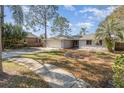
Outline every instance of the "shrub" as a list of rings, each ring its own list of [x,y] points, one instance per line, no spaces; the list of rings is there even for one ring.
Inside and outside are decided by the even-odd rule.
[[[122,88],[124,87],[124,55],[120,55],[122,56],[118,56],[115,60],[115,62],[113,66],[113,73],[114,71],[113,80],[113,84],[115,87]]]
[[[22,44],[25,43],[21,41],[27,36],[27,34],[24,30],[23,32],[23,28],[19,25],[6,24],[8,23],[4,24],[4,30],[2,34],[2,39],[3,47],[5,48],[9,48],[22,47]]]

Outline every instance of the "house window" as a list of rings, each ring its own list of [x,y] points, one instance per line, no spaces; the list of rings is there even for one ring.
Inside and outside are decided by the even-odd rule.
[[[92,45],[92,40],[86,40],[86,45]]]

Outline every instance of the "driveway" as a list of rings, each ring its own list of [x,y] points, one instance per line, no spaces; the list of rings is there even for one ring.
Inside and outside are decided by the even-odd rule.
[[[51,48],[43,48],[35,47],[31,47],[33,48],[28,48],[18,49],[14,49],[7,51],[2,52],[2,57],[3,59],[7,58],[11,58],[15,56],[18,56],[24,54],[28,54],[37,52],[41,52],[54,50],[58,50],[59,49]]]
[[[37,74],[45,81],[48,82],[49,86],[53,88],[84,88],[93,87],[90,84],[81,79],[77,78],[71,73],[56,66],[51,64],[44,64],[44,61],[43,63],[39,63],[39,62],[33,59],[27,58],[12,58],[8,60],[11,61],[12,61],[21,65],[23,65]],[[41,59],[40,61],[42,62]]]
[[[56,48],[47,48],[35,47],[31,47],[33,48],[28,48],[18,49],[14,49],[7,51],[2,52],[2,57],[3,59],[7,58],[5,59],[10,58],[11,58],[15,56],[18,56],[24,54],[29,54],[37,52],[51,51],[54,50],[60,50]],[[80,50],[94,51],[107,51],[106,48],[102,48],[96,47],[98,48],[94,47],[85,47],[81,49],[77,49]]]
[[[18,64],[23,65],[31,70],[37,74],[43,79],[47,82],[48,82],[49,85],[54,88],[80,88],[93,87],[90,84],[81,79],[77,78],[71,73],[65,70],[61,69],[61,68],[51,64],[46,64],[42,63],[42,61],[43,60],[38,60],[41,61],[41,63],[40,63],[37,61],[33,59],[27,58],[14,58],[14,56],[18,56],[24,54],[32,53],[41,52],[54,50],[58,50],[57,49],[47,48],[24,48],[22,49],[16,49],[8,51],[3,52],[2,57],[3,58],[5,58]]]

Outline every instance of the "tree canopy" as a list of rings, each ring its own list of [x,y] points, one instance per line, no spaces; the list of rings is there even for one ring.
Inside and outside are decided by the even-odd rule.
[[[20,25],[24,25],[23,24],[24,17],[23,14],[24,16],[22,6],[18,5],[13,5],[8,7],[10,8],[10,9],[12,13],[13,18],[16,24]]]
[[[44,28],[44,27],[46,23],[48,27],[48,21],[54,17],[55,16],[56,16],[58,8],[57,6],[51,5],[53,6],[49,5],[35,5],[37,6],[33,5],[31,6],[29,6],[29,10],[25,16],[26,16],[26,22],[27,24],[26,25],[28,29],[33,29],[34,31],[38,31]]]
[[[21,40],[25,38],[27,35],[28,34],[24,31],[23,30],[21,26],[17,25],[12,25],[11,23],[9,24],[4,24],[4,32],[2,34],[2,43],[3,43],[5,48],[9,48],[14,46],[14,44],[19,44]]]
[[[122,9],[121,11],[120,9],[124,8],[122,5],[122,7],[118,7],[117,9],[113,11],[113,13],[107,17],[106,18],[103,22],[100,23],[98,28],[96,32],[96,40],[103,39],[105,42],[109,50],[112,51],[112,47],[114,47],[114,42],[118,41],[122,42],[120,41],[123,41],[124,37],[123,35],[124,35],[123,29],[124,31],[124,26],[122,25],[123,23],[120,19],[124,18],[124,16],[121,15],[124,13],[124,9],[122,13]]]
[[[55,35],[68,35],[70,31],[71,31],[69,22],[66,18],[61,16],[57,16],[53,21],[53,25],[51,30],[54,34]]]
[[[50,22],[50,20],[54,18],[56,15],[57,17],[58,12],[57,14],[58,6],[52,5],[36,5],[38,6],[33,5],[31,6],[30,7],[28,14],[27,12],[26,18],[27,28],[30,29],[31,28],[32,30],[32,27],[34,31],[38,31],[44,29],[45,37],[45,41],[47,44],[47,30],[48,22]]]

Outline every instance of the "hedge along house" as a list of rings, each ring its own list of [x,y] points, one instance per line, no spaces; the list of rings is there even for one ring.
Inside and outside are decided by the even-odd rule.
[[[47,47],[52,48],[80,48],[91,47],[100,48],[104,48],[105,46],[104,42],[102,41],[104,40],[100,40],[96,43],[95,39],[95,35],[93,34],[88,34],[90,35],[77,36],[79,35],[75,36],[77,35],[73,36],[60,36],[52,37],[47,40]]]
[[[30,32],[28,32],[26,38],[24,39],[24,43],[25,42],[27,46],[32,47],[38,47],[42,46],[42,43],[40,38]]]

